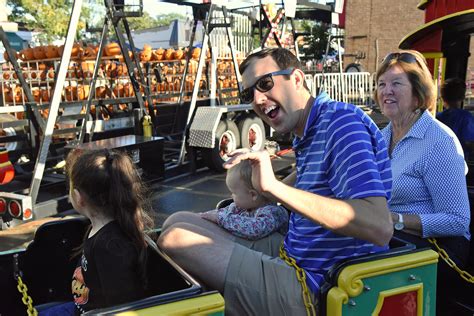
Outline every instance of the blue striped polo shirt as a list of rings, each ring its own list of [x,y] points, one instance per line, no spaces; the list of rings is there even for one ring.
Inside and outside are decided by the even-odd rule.
[[[303,136],[294,140],[293,146],[296,157],[297,178],[295,184],[296,188],[324,196],[343,200],[379,196],[390,198],[391,184],[391,171],[387,147],[381,133],[369,116],[356,106],[332,100],[323,92],[316,98],[308,118]],[[362,240],[337,234],[296,213],[290,215],[289,230],[284,242],[286,251],[306,273],[308,286],[314,293],[318,293],[327,272],[333,265],[343,259],[388,249]]]

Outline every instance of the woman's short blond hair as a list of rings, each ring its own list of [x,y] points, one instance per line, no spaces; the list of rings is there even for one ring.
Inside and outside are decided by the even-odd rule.
[[[410,82],[413,88],[412,93],[419,101],[417,108],[422,109],[427,109],[430,111],[435,108],[436,104],[437,94],[433,78],[427,66],[426,60],[420,52],[413,50],[399,50],[401,51],[394,52],[387,55],[379,66],[375,78],[376,89],[374,91],[374,99],[376,104],[380,106],[377,95],[378,91],[378,81],[381,76],[390,69],[395,66],[399,66],[407,75]],[[416,58],[416,62],[408,62],[399,57],[402,54],[409,54]]]

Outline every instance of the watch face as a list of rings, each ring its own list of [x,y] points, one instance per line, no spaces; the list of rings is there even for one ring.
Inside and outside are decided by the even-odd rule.
[[[395,222],[394,228],[395,230],[400,231],[404,229],[404,224],[399,222],[397,222],[396,224]]]

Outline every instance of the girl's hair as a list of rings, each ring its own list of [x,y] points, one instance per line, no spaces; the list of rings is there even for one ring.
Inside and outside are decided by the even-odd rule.
[[[418,108],[423,109],[428,109],[430,112],[436,105],[436,101],[437,93],[433,78],[427,66],[426,60],[420,52],[413,50],[400,50],[400,51],[389,54],[384,59],[377,70],[375,77],[376,87],[380,76],[396,65],[402,68],[407,75],[410,82],[413,88],[413,95],[417,97],[419,101]],[[378,88],[376,88],[374,92],[374,99],[378,106],[379,105],[379,101],[377,97],[377,92]],[[397,56],[402,56],[404,55],[411,55],[413,59],[405,59]]]
[[[243,160],[228,170],[229,175],[232,176],[238,176],[239,178],[248,189],[254,189],[253,185],[252,184],[252,169],[251,164],[249,160]]]
[[[145,239],[145,231],[154,228],[153,221],[150,215],[151,206],[147,197],[148,193],[140,177],[129,156],[124,153],[107,149],[93,150],[84,150],[76,149],[69,153],[66,160],[66,171],[72,186],[83,194],[87,204],[96,212],[102,212],[115,219],[125,235],[129,237],[139,252],[139,262],[141,266],[145,266],[147,243]]]

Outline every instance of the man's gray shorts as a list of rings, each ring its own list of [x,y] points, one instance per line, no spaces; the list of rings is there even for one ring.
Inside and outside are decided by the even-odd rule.
[[[256,315],[260,316],[275,315],[306,315],[306,309],[303,302],[301,285],[297,279],[295,269],[279,258],[279,247],[284,237],[277,232],[268,237],[255,241],[237,238],[227,271],[224,289],[225,309],[225,315]],[[316,307],[316,300],[313,294],[313,303]]]

